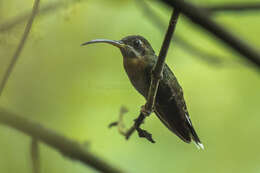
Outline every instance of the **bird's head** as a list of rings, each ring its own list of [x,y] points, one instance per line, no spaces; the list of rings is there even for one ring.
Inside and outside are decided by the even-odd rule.
[[[123,39],[117,41],[117,40],[98,39],[97,39],[83,43],[82,46],[95,43],[106,43],[110,44],[119,48],[124,58],[133,58],[131,59],[137,58],[141,58],[145,56],[145,55],[149,55],[154,54],[154,50],[153,49],[147,40],[141,36],[133,35],[132,36],[128,36],[123,38]]]

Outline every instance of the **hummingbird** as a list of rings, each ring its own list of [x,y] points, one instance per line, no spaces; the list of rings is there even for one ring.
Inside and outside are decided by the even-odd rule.
[[[165,63],[163,68],[162,77],[159,84],[154,106],[154,111],[157,116],[166,127],[172,132],[185,142],[189,143],[193,140],[198,147],[204,149],[204,147],[199,138],[191,122],[183,94],[183,90],[174,74],[166,63]],[[151,76],[152,70],[158,58],[155,52],[150,44],[144,37],[137,35],[130,35],[132,36],[127,36],[120,40],[97,39],[83,43],[82,46],[91,44],[96,43],[107,43],[119,48],[123,57],[123,65],[126,72],[130,81],[136,90],[147,99],[151,80]]]

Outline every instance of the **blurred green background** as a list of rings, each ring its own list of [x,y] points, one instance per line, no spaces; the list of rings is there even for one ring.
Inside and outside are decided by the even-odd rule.
[[[132,87],[122,66],[122,57],[119,50],[111,46],[103,44],[80,47],[81,43],[97,38],[118,39],[128,35],[138,34],[147,38],[158,54],[164,35],[162,31],[158,30],[143,14],[135,1],[127,0],[88,0],[84,1],[62,0],[58,2],[61,7],[37,17],[24,49],[0,100],[0,106],[39,122],[50,128],[82,143],[88,142],[87,148],[110,163],[119,167],[128,172],[141,173],[175,172],[182,173],[194,172],[227,173],[233,172],[240,173],[260,173],[260,125],[260,108],[259,104],[260,94],[260,82],[259,71],[238,57],[239,55],[231,51],[217,40],[198,27],[190,23],[185,17],[181,17],[177,26],[176,34],[180,35],[199,48],[215,54],[223,60],[223,65],[213,65],[202,61],[182,48],[177,44],[168,51],[167,63],[176,75],[184,90],[184,94],[193,123],[205,147],[204,151],[197,149],[194,144],[186,144],[166,129],[154,114],[147,119],[143,127],[153,134],[156,144],[152,144],[134,134],[128,142],[118,134],[117,129],[108,129],[108,123],[117,120],[120,107],[124,105],[129,109],[129,113],[124,117],[127,127],[131,125],[134,118],[138,115],[140,107],[146,102]],[[31,172],[30,150],[30,137],[7,127],[0,125],[0,173],[26,173]],[[213,17],[219,23],[233,33],[242,38],[256,48],[260,47],[260,13],[254,12],[245,13],[219,13]],[[41,172],[55,173],[57,172],[70,173],[97,172],[80,163],[67,159],[55,150],[41,143],[40,150]],[[0,77],[2,77],[22,35],[26,21],[5,32],[0,32]],[[10,21],[15,17],[31,11],[33,0],[0,1],[0,23]],[[150,4],[155,11],[159,13],[166,24],[170,15],[170,10],[161,4],[154,2]],[[197,5],[210,5],[228,3],[224,0],[193,0]],[[55,2],[51,0],[42,0],[41,7]],[[246,2],[241,0],[228,0],[233,3]]]

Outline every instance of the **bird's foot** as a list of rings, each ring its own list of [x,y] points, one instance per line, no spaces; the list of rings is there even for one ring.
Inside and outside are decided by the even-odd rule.
[[[149,114],[142,112],[142,110],[146,110],[144,105],[143,107],[142,105],[142,109],[140,114],[138,118],[134,120],[134,124],[131,128],[127,129],[129,130],[125,129],[123,122],[123,115],[129,111],[124,107],[121,107],[119,116],[119,120],[115,122],[113,122],[109,124],[109,128],[116,126],[118,127],[118,130],[121,135],[125,136],[126,139],[129,139],[131,135],[132,135],[135,130],[138,132],[139,137],[144,138],[145,138],[149,141],[153,143],[155,143],[155,142],[152,137],[152,134],[147,131],[140,128],[140,127],[143,122],[145,118],[145,116],[149,115],[150,113]]]

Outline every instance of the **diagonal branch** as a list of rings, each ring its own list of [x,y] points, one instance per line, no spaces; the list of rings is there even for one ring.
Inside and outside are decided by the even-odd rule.
[[[91,167],[101,172],[108,173],[122,173],[122,171],[118,169],[111,166],[107,163],[86,150],[85,146],[80,144],[75,141],[69,139],[55,132],[44,127],[40,124],[27,119],[9,112],[2,108],[0,108],[0,123],[6,125],[24,133],[42,142],[59,151],[65,156],[80,161],[86,165]]]
[[[179,0],[160,0],[168,4],[169,6],[177,8],[193,22],[199,25],[221,40],[221,41],[227,45],[235,51],[242,55],[241,57],[248,60],[249,61],[254,64],[259,68],[260,66],[260,55],[258,51],[257,51],[247,44],[233,35],[208,17],[207,13],[200,8],[198,8],[191,4],[185,1]]]
[[[206,62],[211,65],[223,65],[223,60],[215,55],[199,49],[195,46],[186,41],[180,36],[176,34],[175,33],[174,40],[171,40],[177,43],[175,44],[178,45],[186,52],[188,52],[191,54],[196,56],[191,56],[193,57],[197,57],[204,62]],[[164,30],[162,29],[165,28],[165,25],[159,15],[156,14],[149,6],[145,0],[135,0],[136,4],[140,7],[144,14],[154,25],[156,27],[160,30]]]
[[[40,0],[35,0],[34,3],[31,15],[26,26],[24,33],[16,50],[11,60],[11,62],[8,67],[0,84],[0,96],[2,95],[3,89],[4,89],[10,75],[16,63],[23,48],[26,42],[28,36],[30,32],[33,22],[38,10],[39,6]]]
[[[222,5],[208,6],[207,5],[204,9],[210,12],[210,13],[225,12],[241,12],[254,11],[258,11],[259,13],[260,7],[260,3],[258,2],[259,3],[255,2],[257,3],[249,3],[233,4],[226,4],[226,3]]]
[[[32,12],[27,12],[23,13],[18,15],[19,16],[14,17],[8,21],[0,24],[0,32],[5,32],[24,22],[30,17],[31,13]],[[61,1],[57,1],[59,2],[48,3],[50,4],[45,5],[40,8],[39,9],[37,13],[39,15],[37,16],[41,15],[46,14],[59,8],[66,6],[66,3],[65,3]],[[74,2],[76,1],[71,1]]]

